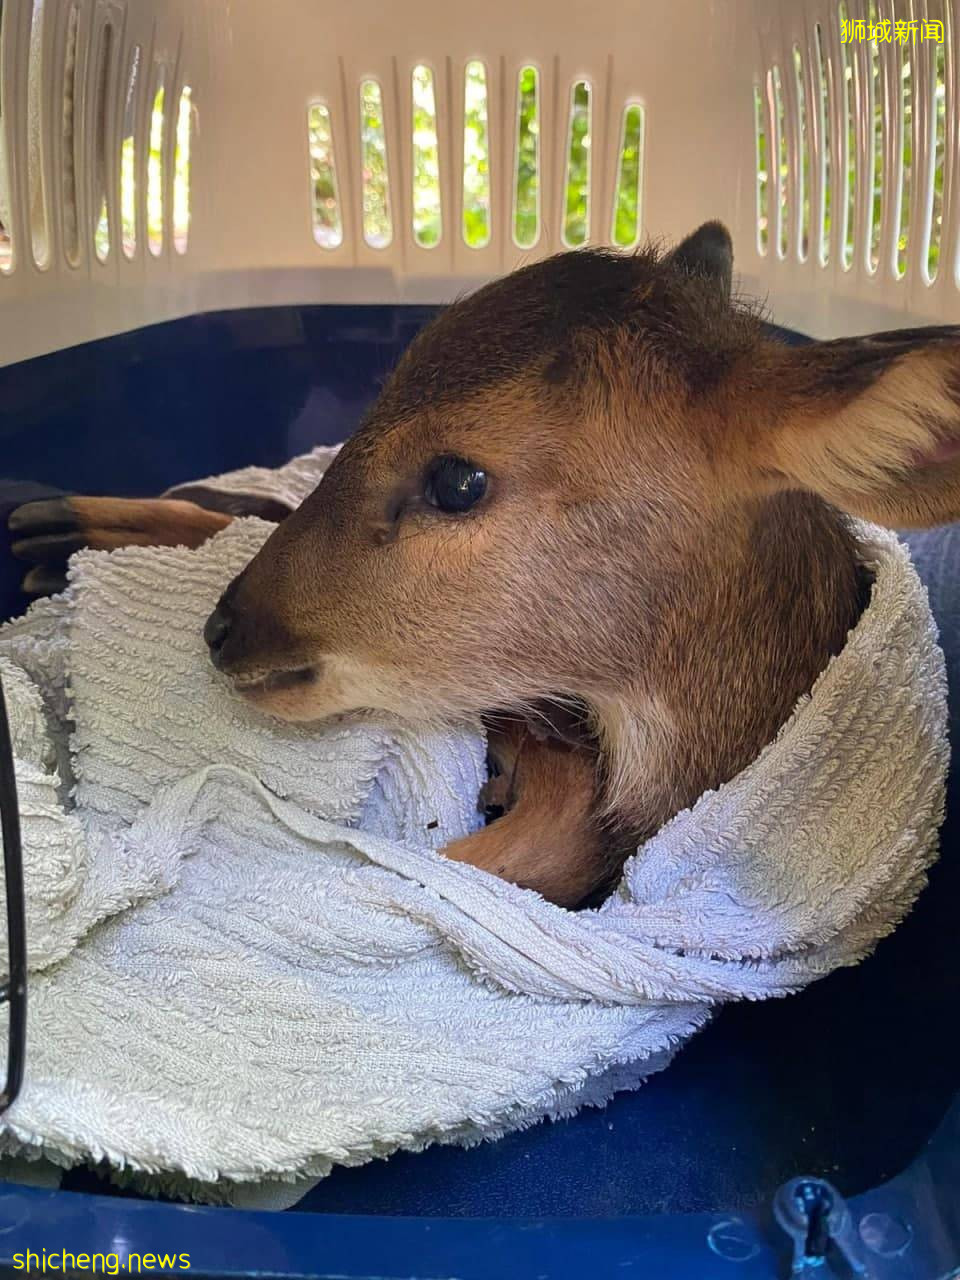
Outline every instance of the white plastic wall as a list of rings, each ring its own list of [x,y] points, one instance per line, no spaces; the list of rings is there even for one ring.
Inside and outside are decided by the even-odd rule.
[[[871,213],[868,183],[873,83],[868,45],[846,49],[855,71],[857,253],[845,271],[835,242],[825,267],[816,251],[800,262],[795,243],[779,256],[777,174],[769,176],[767,253],[759,252],[754,88],[761,89],[770,155],[778,156],[777,107],[769,90],[771,68],[782,69],[786,159],[782,204],[795,221],[803,153],[814,209],[823,150],[814,101],[818,60],[814,29],[820,23],[832,104],[840,102],[843,73],[836,0],[607,0],[595,6],[569,0],[486,0],[468,7],[435,0],[321,4],[314,0],[78,0],[78,84],[71,129],[64,124],[64,61],[73,0],[42,0],[42,93],[31,111],[28,85],[35,0],[3,0],[0,64],[0,115],[8,182],[12,269],[0,273],[0,361],[5,363],[191,312],[273,303],[443,301],[530,258],[559,249],[570,88],[582,78],[592,86],[590,241],[609,239],[623,104],[640,101],[646,110],[641,204],[644,235],[674,239],[708,217],[721,217],[733,230],[743,291],[765,296],[777,320],[822,335],[960,318],[956,271],[958,220],[957,24],[936,0],[879,1],[881,15],[940,18],[945,24],[947,85],[942,253],[936,281],[923,278],[919,235],[903,279],[888,264],[898,229],[886,214],[883,264],[871,274],[862,251]],[[489,96],[492,233],[487,247],[471,248],[461,234],[464,67],[473,58],[485,62]],[[419,247],[412,234],[411,73],[417,63],[434,69],[444,234],[434,248]],[[533,249],[518,249],[511,233],[518,70],[530,62],[540,68],[542,233]],[[372,248],[361,235],[359,83],[372,76],[382,84],[394,236],[389,247]],[[314,101],[330,111],[343,227],[341,245],[324,249],[313,236],[306,120]],[[120,146],[131,51],[142,50],[136,89],[137,251],[129,260],[120,247]],[[172,244],[173,121],[182,86],[190,85],[194,113],[189,240],[183,255]],[[164,236],[158,256],[146,246],[146,173],[150,110],[159,66],[165,73]],[[913,131],[918,174],[932,148],[932,44],[916,44]],[[38,198],[27,177],[31,137],[38,137],[49,232],[46,264],[34,261],[30,229]],[[893,44],[882,46],[889,106],[885,175],[894,174],[900,148]],[[94,253],[97,155],[105,155],[111,249],[104,262]],[[113,26],[106,110],[99,110],[96,67],[104,23]],[[831,105],[827,122],[838,173],[847,162],[842,114]],[[794,42],[803,53],[807,97],[803,130],[792,68]],[[925,180],[912,183],[918,228],[931,204]],[[79,230],[79,260],[71,264],[66,252],[73,217]],[[77,200],[70,199],[65,150],[72,151]],[[869,17],[866,2],[848,0],[849,17]]]
[[[960,235],[960,102],[957,75],[960,46],[960,5],[943,0],[849,0],[844,8],[848,22],[889,23],[890,40],[842,42],[837,0],[761,3],[756,4],[749,76],[761,92],[763,125],[769,145],[768,211],[770,223],[765,255],[750,244],[748,202],[739,206],[739,257],[747,288],[766,295],[779,322],[823,337],[916,324],[960,322],[958,239]],[[807,261],[801,261],[798,240],[801,212],[800,187],[804,148],[808,156],[810,231]],[[818,217],[826,161],[831,170],[829,232],[820,244]],[[772,69],[779,71],[785,135],[781,149]],[[822,120],[816,97],[822,60],[827,87]],[[800,49],[804,93],[796,92],[793,47]],[[938,106],[936,22],[942,25],[943,38]],[[932,238],[939,246],[939,263],[930,279],[928,246]],[[785,153],[781,200],[777,198],[777,155]],[[844,235],[845,180],[850,186],[849,231]],[[781,255],[780,208],[786,215],[786,252]],[[938,170],[942,173],[942,205],[935,195]],[[905,24],[902,40],[897,38],[897,22]],[[903,110],[907,94],[913,111]]]

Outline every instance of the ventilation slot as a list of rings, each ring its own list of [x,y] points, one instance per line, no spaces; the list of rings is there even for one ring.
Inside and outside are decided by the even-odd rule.
[[[776,125],[777,151],[777,186],[778,229],[777,251],[780,258],[787,257],[789,238],[787,192],[787,182],[789,170],[785,120],[785,111],[779,66],[773,66],[770,76]]]
[[[156,66],[149,124],[149,145],[147,171],[147,240],[150,253],[158,257],[162,251],[164,234],[164,144],[165,122],[165,67]]]
[[[185,254],[188,244],[190,217],[190,181],[191,147],[194,112],[191,86],[184,85],[181,91],[178,107],[175,141],[173,193],[173,241],[175,252]]]
[[[755,127],[757,248],[761,256],[768,252],[768,235],[769,221],[768,198],[768,146],[763,98],[759,86],[755,85],[753,90]]]
[[[80,100],[77,57],[79,21],[79,5],[72,5],[69,11],[61,79],[63,102],[61,125],[61,144],[62,224],[64,254],[70,266],[78,266],[80,259],[80,231],[79,227],[76,174],[76,111]]]
[[[13,266],[12,224],[8,170],[6,158],[6,119],[0,114],[0,271],[9,272]],[[6,14],[3,0],[0,0],[0,64],[2,64],[2,53],[6,37]]]
[[[44,174],[42,140],[43,49],[44,13],[43,0],[33,0],[30,46],[28,64],[27,109],[27,155],[29,206],[29,217],[33,258],[38,266],[45,267],[49,260],[49,241],[46,184]]]
[[[132,49],[125,92],[120,161],[120,208],[122,249],[125,257],[131,259],[135,256],[137,244],[137,195],[136,172],[136,131],[138,87],[142,48],[138,45]]]
[[[930,206],[928,242],[926,257],[926,273],[929,281],[935,279],[939,271],[942,241],[944,166],[946,127],[946,100],[945,47],[943,43],[935,45],[935,75],[932,87],[931,121],[933,137],[932,160],[932,200]],[[957,108],[954,102],[951,109],[955,112]]]
[[[571,89],[564,205],[562,240],[567,247],[579,247],[588,241],[590,229],[590,159],[591,89],[587,81],[577,81]]]
[[[898,200],[899,210],[895,264],[896,274],[901,278],[907,270],[907,257],[910,227],[910,211],[913,177],[913,101],[912,52],[905,42],[899,52],[899,91],[901,108],[899,142],[899,160],[900,166]]]
[[[829,261],[833,195],[832,120],[828,74],[824,52],[822,28],[818,22],[814,29],[817,58],[817,78],[815,108],[818,113],[818,135],[820,142],[820,189],[819,204],[816,214],[816,224],[818,243],[818,261],[825,267]]]
[[[810,227],[810,144],[807,120],[805,76],[803,62],[799,46],[795,44],[793,50],[794,83],[800,162],[798,167],[796,183],[796,205],[800,213],[797,229],[797,256],[801,262],[806,261],[809,253]]]
[[[486,68],[481,61],[470,61],[465,68],[464,91],[464,139],[463,162],[463,239],[470,248],[481,248],[489,244],[491,236],[491,201],[488,102]]]
[[[313,228],[314,241],[324,249],[339,248],[343,239],[341,214],[335,162],[331,119],[328,107],[321,103],[314,103],[308,109],[308,135]]]
[[[884,113],[879,43],[876,34],[872,34],[869,43],[870,77],[872,105],[871,126],[870,190],[871,194],[869,246],[867,257],[867,266],[871,273],[875,273],[878,267],[884,196],[884,161],[883,138]],[[878,31],[878,17],[875,3],[869,6],[870,33]]]
[[[368,78],[360,83],[361,123],[362,201],[362,223],[364,240],[371,248],[383,248],[391,243],[393,234],[389,195],[388,162],[381,87],[377,81]]]
[[[849,269],[853,261],[855,228],[854,221],[856,179],[856,133],[855,129],[856,113],[854,72],[846,43],[841,42],[842,93],[841,113],[846,152],[845,170],[842,181],[842,213],[840,234],[842,268]],[[847,29],[848,21],[845,3],[841,3],[838,12],[842,36]]]
[[[868,4],[868,17],[849,20],[847,2],[840,0],[836,12],[840,36],[836,69],[830,64],[823,27],[816,22],[807,57],[798,43],[791,46],[795,97],[786,102],[779,67],[769,67],[764,86],[754,85],[757,250],[765,255],[773,235],[779,257],[794,253],[803,262],[814,248],[817,262],[826,267],[833,251],[846,271],[857,261],[867,272],[901,280],[908,272],[912,238],[925,237],[915,245],[928,284],[937,276],[942,245],[948,111],[944,26],[943,22],[878,16],[879,2]],[[956,261],[956,282],[960,287],[960,260]],[[787,118],[797,135],[787,136]],[[786,108],[796,103],[795,121]],[[769,228],[775,210],[776,230]]]
[[[539,241],[541,224],[540,185],[540,79],[537,67],[525,66],[519,71],[517,87],[517,115],[513,205],[513,239],[520,249],[532,248]]]
[[[434,248],[441,240],[442,228],[436,100],[433,71],[425,65],[417,65],[412,72],[412,112],[413,210],[412,227],[414,240],[420,247]]]
[[[639,242],[641,229],[641,191],[644,133],[644,110],[640,104],[628,103],[624,110],[621,127],[618,172],[614,198],[613,222],[611,235],[614,245],[625,248],[632,248]]]
[[[109,97],[111,81],[111,64],[113,48],[113,26],[107,22],[101,30],[95,85],[94,144],[94,167],[97,219],[94,230],[94,249],[99,261],[104,262],[108,259],[111,247],[108,202],[109,173],[107,139]]]

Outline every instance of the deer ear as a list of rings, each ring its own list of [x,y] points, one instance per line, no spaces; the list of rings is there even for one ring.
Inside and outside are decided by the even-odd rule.
[[[667,255],[666,262],[687,274],[704,278],[716,284],[726,298],[730,297],[732,285],[733,249],[731,237],[725,226],[716,220],[704,224],[680,243]]]
[[[849,513],[895,527],[924,527],[960,518],[960,326],[889,332],[786,349],[773,360],[767,389],[775,424],[758,439],[756,447],[763,472],[781,487],[809,489]]]

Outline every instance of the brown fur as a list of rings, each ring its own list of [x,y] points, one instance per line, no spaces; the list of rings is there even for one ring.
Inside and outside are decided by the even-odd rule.
[[[276,531],[223,598],[230,629],[217,659],[253,703],[288,719],[309,720],[363,706],[441,721],[499,710],[540,722],[552,706],[586,708],[588,730],[579,748],[522,734],[513,808],[503,819],[448,851],[572,906],[611,881],[626,854],[678,810],[735,774],[769,741],[853,627],[863,602],[853,536],[841,510],[899,524],[936,522],[960,511],[960,346],[956,331],[925,331],[790,349],[767,338],[753,310],[729,302],[727,234],[715,226],[702,229],[672,256],[579,251],[532,265],[455,304],[410,345],[362,430],[348,442],[316,491]],[[466,457],[488,473],[488,491],[475,508],[458,517],[437,512],[424,497],[424,470],[442,453]],[[516,729],[499,746],[516,761]]]
[[[595,753],[551,739],[538,739],[521,724],[491,732],[490,743],[504,772],[487,791],[507,810],[503,816],[476,834],[451,843],[444,852],[453,859],[468,862],[525,887],[535,888],[553,901],[579,903],[598,885],[598,870],[610,862],[610,839],[598,812],[598,786]],[[542,857],[546,841],[552,857]]]

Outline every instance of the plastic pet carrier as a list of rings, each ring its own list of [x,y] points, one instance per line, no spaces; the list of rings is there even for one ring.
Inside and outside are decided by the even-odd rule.
[[[739,292],[760,297],[788,341],[960,320],[960,8],[945,0],[738,0],[609,0],[592,10],[565,0],[321,4],[298,0],[2,0],[0,55],[0,463],[8,506],[50,492],[155,496],[174,483],[253,463],[270,465],[350,433],[404,344],[442,303],[535,257],[585,244],[674,241],[708,218],[721,218],[734,235]],[[785,1000],[729,1007],[642,1090],[470,1150],[442,1147],[332,1172],[295,1209],[280,1213],[188,1206],[115,1193],[75,1170],[56,1188],[0,1183],[0,1268],[23,1269],[16,1255],[187,1253],[192,1274],[488,1278],[861,1276],[931,1280],[960,1272],[960,966],[956,954],[960,787],[954,770],[940,859],[914,912],[869,960]],[[2,559],[5,615],[22,612],[18,567]],[[943,629],[948,666],[956,670],[960,636]]]

